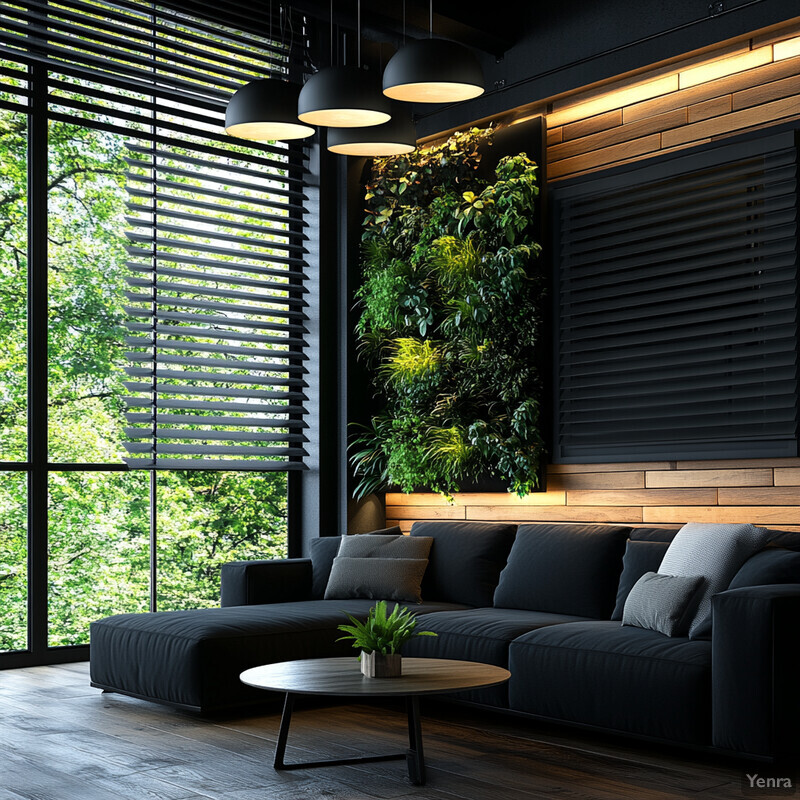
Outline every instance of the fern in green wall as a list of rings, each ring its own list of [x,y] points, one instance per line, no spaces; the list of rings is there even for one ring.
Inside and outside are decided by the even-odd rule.
[[[524,153],[501,159],[493,181],[479,176],[480,160],[492,141],[493,130],[472,130],[456,134],[442,144],[401,157],[376,160],[365,197],[366,212],[363,224],[362,284],[357,294],[361,312],[357,327],[359,354],[369,367],[383,409],[355,434],[350,455],[358,481],[356,498],[392,485],[408,492],[422,487],[447,494],[458,491],[463,482],[490,476],[506,479],[510,491],[523,495],[537,489],[544,450],[540,427],[541,380],[536,367],[541,354],[543,279],[537,261],[541,248],[533,238],[534,207],[538,193],[536,165]]]

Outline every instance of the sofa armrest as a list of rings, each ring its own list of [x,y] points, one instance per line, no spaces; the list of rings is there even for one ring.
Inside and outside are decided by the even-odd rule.
[[[311,595],[312,568],[310,559],[297,558],[293,559],[230,562],[223,565],[221,571],[221,604],[223,607],[309,600]]]
[[[797,725],[797,710],[800,705],[800,682],[796,679],[800,653],[800,583],[746,587],[724,592],[713,596],[712,682],[713,745],[745,754],[775,758],[800,752],[800,731]]]

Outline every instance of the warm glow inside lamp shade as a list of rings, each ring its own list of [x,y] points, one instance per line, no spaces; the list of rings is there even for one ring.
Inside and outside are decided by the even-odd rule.
[[[480,96],[484,91],[482,86],[462,83],[448,82],[423,82],[398,85],[385,89],[384,94],[392,99],[407,102],[441,103],[448,102],[456,102],[470,99]]]
[[[415,146],[403,143],[379,142],[354,142],[330,145],[328,149],[332,152],[343,155],[359,156],[366,157],[384,157],[411,153],[415,150]]]
[[[392,117],[387,113],[366,109],[342,108],[331,108],[305,112],[298,115],[300,120],[310,124],[331,127],[365,127],[372,126],[386,122]]]
[[[282,141],[305,138],[312,135],[315,131],[312,127],[300,123],[278,122],[245,122],[227,127],[225,132],[229,135],[253,141]]]

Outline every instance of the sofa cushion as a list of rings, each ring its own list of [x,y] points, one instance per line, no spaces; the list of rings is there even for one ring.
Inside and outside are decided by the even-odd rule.
[[[287,603],[112,616],[91,624],[91,679],[94,684],[148,699],[154,699],[207,711],[268,700],[270,695],[240,683],[239,674],[249,667],[286,660],[356,655],[349,643],[335,641],[342,635],[337,626],[347,622],[345,611],[363,620],[374,603],[370,600],[318,600]],[[415,613],[464,608],[456,605],[431,603],[407,606]]]
[[[532,524],[520,526],[505,568],[494,596],[495,607],[526,609],[592,618],[609,618],[613,608],[622,565],[622,558],[629,530],[622,526]]]
[[[769,547],[750,557],[742,566],[729,584],[728,589],[735,589],[752,586],[793,583],[800,583],[800,553],[778,547]]]
[[[334,559],[338,553],[342,536],[326,536],[313,539],[310,544],[309,553],[312,563],[312,578],[311,599],[323,599],[327,585]],[[397,525],[392,527],[375,531],[371,535],[403,535],[401,530]]]
[[[509,700],[511,709],[550,718],[578,722],[624,732],[707,746],[711,739],[711,643],[703,640],[691,641],[685,638],[669,638],[649,630],[623,626],[611,620],[571,623],[543,628],[523,635],[511,642],[509,664],[510,671]]]
[[[749,557],[763,547],[768,535],[768,530],[748,524],[718,524],[688,523],[682,527],[669,546],[658,571],[663,574],[689,576],[701,575],[705,581],[694,618],[689,627],[689,638],[711,636],[711,596],[726,589],[738,570]]]
[[[429,536],[433,538],[428,567],[423,581],[422,594],[424,599],[474,606],[491,606],[493,594],[514,539],[516,524],[437,521],[439,522],[415,522],[411,530],[411,536]]]
[[[418,621],[419,629],[435,631],[438,637],[415,637],[404,645],[403,654],[409,656],[452,659],[481,662],[508,667],[508,653],[510,642],[524,633],[545,626],[581,620],[579,617],[516,609],[492,608],[476,608],[463,611],[451,611],[420,615]],[[475,691],[458,693],[459,698],[477,702],[507,707],[508,685],[503,685]]]
[[[636,583],[629,594],[624,607],[622,624],[652,630],[670,637],[686,635],[694,610],[695,600],[704,581],[700,576],[691,577],[666,575],[654,572],[647,572]]]
[[[421,603],[421,583],[428,563],[427,559],[401,558],[352,558],[338,555],[334,560],[324,600],[356,598],[365,598],[376,600],[408,601],[414,603]]]
[[[628,540],[623,558],[623,567],[617,591],[615,608],[611,616],[611,620],[622,620],[624,605],[631,590],[637,581],[647,572],[657,572],[668,546],[667,542],[643,540],[642,541]]]
[[[337,557],[362,558],[408,559],[428,559],[433,539],[431,537],[378,534],[361,534],[361,535],[341,537]]]

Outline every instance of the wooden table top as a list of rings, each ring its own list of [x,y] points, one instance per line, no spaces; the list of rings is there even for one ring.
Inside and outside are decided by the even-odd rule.
[[[367,678],[361,674],[358,657],[346,657],[311,659],[282,662],[251,668],[241,673],[240,678],[243,683],[263,689],[300,694],[350,696],[378,696],[440,694],[501,684],[510,678],[510,672],[503,668],[477,662],[430,658],[403,658],[402,676],[397,678]]]

